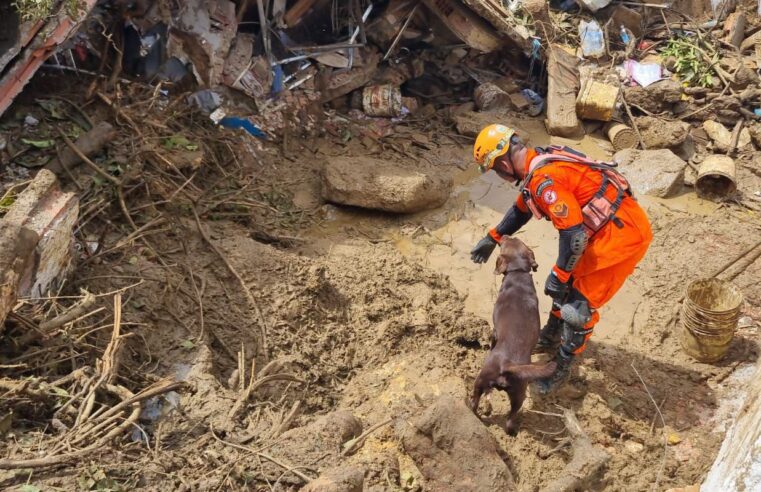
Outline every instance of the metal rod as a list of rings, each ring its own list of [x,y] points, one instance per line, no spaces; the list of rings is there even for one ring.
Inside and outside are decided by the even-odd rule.
[[[283,83],[285,84],[295,77],[300,73],[311,66],[311,62],[308,61],[303,64],[293,73],[284,78]]]
[[[267,20],[265,15],[264,10],[263,0],[257,0],[257,6],[258,14],[260,22],[260,29],[265,52],[267,56],[268,61],[272,63],[273,59],[269,42],[269,32],[268,28],[269,24]]]
[[[389,56],[396,46],[404,32],[408,26],[414,15],[417,9],[420,4],[418,2],[411,11],[404,23],[397,34],[390,47],[383,57],[382,61],[385,61]]]
[[[288,49],[293,52],[304,51],[329,51],[338,49],[351,48],[356,48],[365,46],[364,44],[360,43],[353,44],[348,42],[344,42],[342,43],[336,43],[324,45],[303,46],[289,47]]]
[[[354,50],[347,50],[348,60],[348,65],[347,70],[351,71],[353,64],[354,54]],[[362,16],[361,22],[365,22],[369,16],[373,8],[373,4],[371,2],[366,9]],[[360,28],[358,25],[354,30],[354,31],[349,41],[350,43],[354,43],[357,37],[360,32]]]

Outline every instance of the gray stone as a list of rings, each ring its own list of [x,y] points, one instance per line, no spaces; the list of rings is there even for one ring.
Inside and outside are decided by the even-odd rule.
[[[666,149],[656,150],[647,150],[625,149],[615,154],[614,159],[619,165],[619,169],[628,179],[634,192],[664,198],[673,196],[679,192],[684,183],[684,179],[686,163],[671,151]]]
[[[445,203],[451,191],[453,184],[452,178],[440,170],[423,167],[418,163],[402,166],[377,159],[338,157],[326,164],[323,175],[322,197],[327,201],[340,204],[397,213],[412,213],[438,207]]]
[[[637,118],[636,119],[637,126],[642,136],[646,148],[651,150],[668,148],[673,149],[681,145],[686,141],[691,127],[688,123],[677,121],[671,121],[653,117],[646,116]]]

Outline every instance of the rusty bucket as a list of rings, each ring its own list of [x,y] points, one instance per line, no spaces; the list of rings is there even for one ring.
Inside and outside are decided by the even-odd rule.
[[[735,192],[737,188],[736,179],[736,168],[734,160],[730,157],[723,155],[710,155],[705,158],[701,164],[695,184],[695,188],[696,192],[700,197],[712,200],[720,200],[730,195]]]
[[[612,122],[607,124],[604,130],[613,146],[617,151],[630,148],[636,148],[639,142],[636,133],[633,129],[622,123]]]
[[[362,93],[362,103],[363,111],[369,116],[393,117],[400,116],[402,112],[402,96],[399,87],[392,85],[380,85],[365,87]]]
[[[681,345],[686,353],[701,362],[710,363],[719,361],[726,353],[732,340],[739,319],[743,301],[743,296],[740,290],[730,282],[714,278],[694,280],[688,286],[684,302],[682,306],[682,327],[679,336]]]

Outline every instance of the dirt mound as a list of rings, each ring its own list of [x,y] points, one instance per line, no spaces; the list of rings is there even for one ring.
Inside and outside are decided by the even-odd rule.
[[[499,455],[499,448],[496,441],[481,422],[463,402],[443,395],[419,417],[410,424],[403,424],[398,432],[405,451],[413,458],[427,481],[429,490],[454,491],[464,490],[483,491],[497,490],[506,491],[515,490],[513,480],[509,469]]]

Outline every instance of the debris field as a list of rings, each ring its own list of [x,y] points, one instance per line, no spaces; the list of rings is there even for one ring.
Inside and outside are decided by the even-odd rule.
[[[675,0],[668,4],[606,0],[385,0],[27,1],[0,4],[0,489],[29,492],[54,490],[557,491],[588,490],[753,490],[761,485],[753,473],[761,412],[756,368],[761,317],[761,121],[761,19],[757,2]],[[469,250],[512,204],[518,191],[495,176],[477,174],[471,148],[478,131],[491,123],[510,125],[529,146],[568,145],[598,159],[617,162],[649,216],[655,237],[648,254],[603,316],[569,383],[548,397],[530,391],[517,436],[504,433],[510,403],[502,392],[483,400],[479,418],[465,404],[490,344],[491,314],[499,283],[492,264],[472,264]],[[720,279],[742,298],[718,360],[708,361],[686,347],[690,330],[688,286],[697,279]],[[538,292],[557,255],[557,233],[544,221],[533,221],[517,234],[536,254]],[[550,300],[539,299],[543,319]]]

